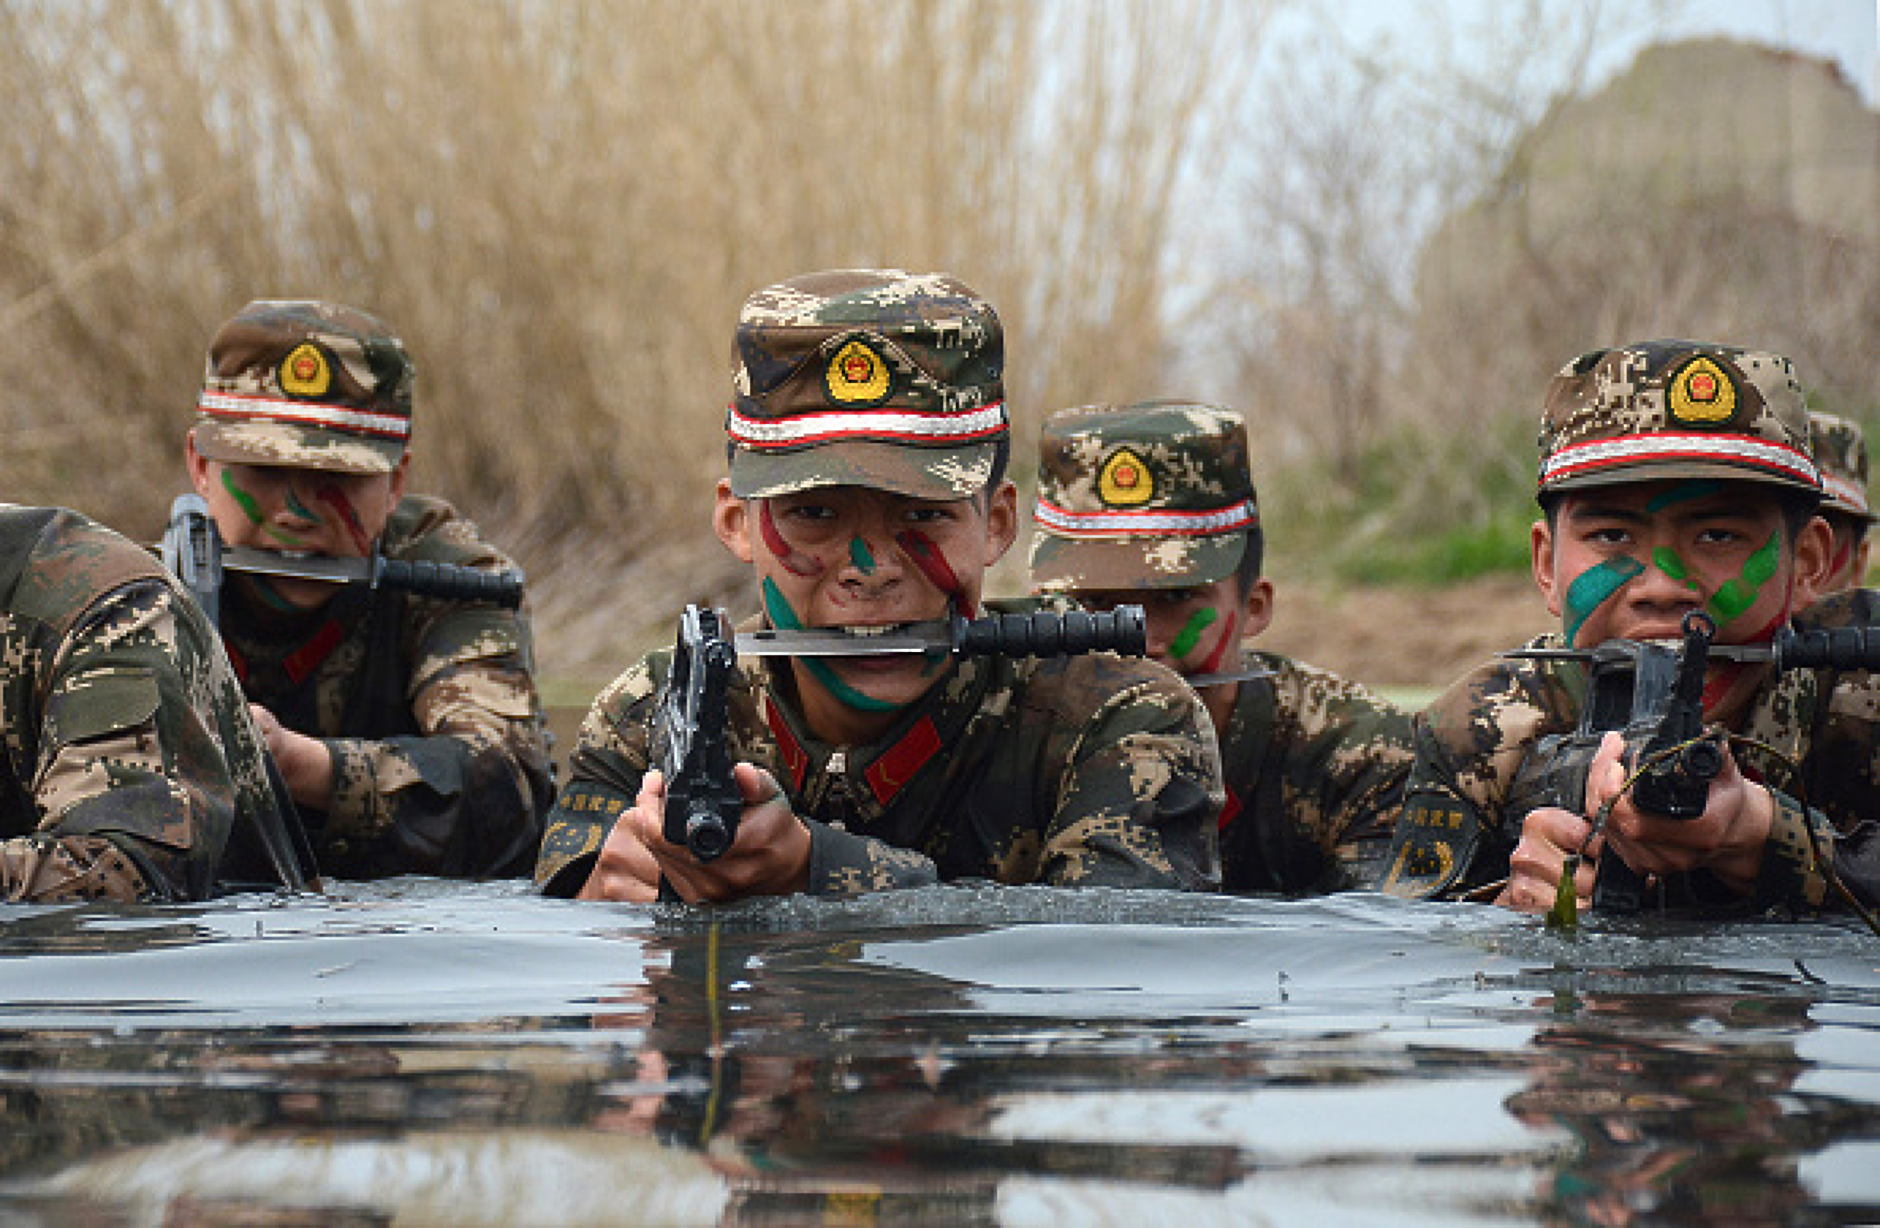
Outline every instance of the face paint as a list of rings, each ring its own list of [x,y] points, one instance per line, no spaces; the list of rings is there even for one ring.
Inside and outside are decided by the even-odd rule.
[[[1214,673],[1218,671],[1225,656],[1230,647],[1239,643],[1237,632],[1239,613],[1235,612],[1230,618],[1226,626],[1221,633],[1214,650],[1203,663],[1199,672],[1206,674]]]
[[[843,681],[819,658],[798,658],[809,673],[842,704],[859,711],[880,712],[897,710],[900,705],[875,699],[860,692]],[[801,630],[803,625],[771,578],[764,577],[761,587],[764,607],[773,626],[780,630]]]
[[[821,574],[823,567],[820,560],[800,553],[786,541],[776,526],[768,500],[759,500],[759,523],[760,536],[766,547],[786,570],[799,577],[813,577]]]
[[[964,587],[936,544],[926,535],[917,530],[905,530],[896,535],[895,541],[930,582],[954,603],[965,617],[975,617],[973,604],[967,599]]]
[[[1674,550],[1664,547],[1655,547],[1652,556],[1654,565],[1663,573],[1670,578],[1694,587],[1693,582],[1689,578],[1688,569]]]
[[[1569,620],[1565,634],[1566,642],[1570,647],[1576,642],[1577,632],[1591,614],[1634,578],[1643,573],[1644,565],[1629,556],[1619,556],[1605,560],[1581,574],[1568,586],[1565,595],[1565,610]]]
[[[221,471],[221,484],[249,520],[276,541],[293,548],[305,548],[304,541],[280,530],[268,522],[255,497],[237,484],[229,470],[225,468]]]
[[[1712,595],[1707,608],[1720,627],[1734,620],[1756,603],[1763,585],[1775,575],[1780,561],[1780,534],[1772,533],[1768,541],[1747,559],[1740,575],[1727,581]]]
[[[1653,497],[1646,505],[1647,513],[1656,513],[1676,504],[1702,498],[1714,493],[1722,488],[1721,482],[1712,480],[1694,480],[1681,482]]]
[[[1169,651],[1172,658],[1179,660],[1190,654],[1198,644],[1203,631],[1215,622],[1218,616],[1217,611],[1210,606],[1193,612],[1180,631],[1171,642]]]
[[[875,563],[865,541],[859,537],[853,537],[849,545],[850,558],[853,565],[865,575],[871,575],[875,568]]]
[[[318,513],[308,508],[298,500],[294,484],[290,482],[287,487],[285,494],[285,500],[288,510],[300,518],[319,522],[322,518]]]
[[[338,486],[330,483],[321,487],[315,494],[315,500],[333,509],[348,532],[361,556],[371,555],[372,551],[372,542],[350,501]]]

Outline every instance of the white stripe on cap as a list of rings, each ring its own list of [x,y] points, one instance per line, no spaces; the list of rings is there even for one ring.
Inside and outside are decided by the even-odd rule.
[[[1822,470],[1820,476],[1826,495],[1865,514],[1870,511],[1866,491],[1859,485],[1837,474]]]
[[[408,417],[276,398],[244,396],[205,390],[200,394],[198,407],[201,412],[216,416],[266,420],[366,433],[400,440],[409,438],[410,422]]]
[[[1000,433],[1006,426],[1002,400],[962,414],[900,410],[835,411],[803,414],[775,420],[754,419],[740,414],[734,406],[727,411],[727,432],[735,443],[749,448],[779,448],[849,439],[900,440],[926,443],[956,440],[966,441]]]
[[[1257,521],[1257,510],[1250,500],[1242,500],[1225,508],[1208,511],[1190,511],[1169,509],[1073,511],[1040,499],[1035,506],[1035,518],[1040,525],[1058,534],[1074,537],[1209,535],[1229,532],[1249,527]]]
[[[1647,461],[1715,461],[1774,470],[1819,486],[1821,479],[1818,469],[1803,451],[1790,446],[1736,435],[1691,434],[1652,434],[1591,441],[1562,447],[1542,464],[1540,484],[1606,466]]]

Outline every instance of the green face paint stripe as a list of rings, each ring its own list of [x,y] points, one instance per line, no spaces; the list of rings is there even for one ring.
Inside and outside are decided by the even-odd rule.
[[[221,484],[251,522],[260,527],[271,538],[294,549],[306,546],[304,541],[267,523],[257,500],[248,492],[235,483],[229,471],[224,469],[221,474]]]
[[[1713,494],[1722,488],[1721,482],[1713,480],[1692,480],[1679,483],[1653,497],[1647,504],[1645,510],[1649,513],[1656,513],[1676,504],[1693,500]]]
[[[1565,595],[1566,612],[1570,620],[1566,630],[1566,643],[1570,646],[1575,644],[1579,630],[1591,613],[1617,593],[1624,585],[1644,572],[1644,565],[1628,555],[1606,560],[1582,573],[1569,586]]]
[[[1720,626],[1729,623],[1753,606],[1760,594],[1761,587],[1776,574],[1780,558],[1780,534],[1772,533],[1768,541],[1747,559],[1741,575],[1725,582],[1710,599],[1707,609]]]
[[[304,506],[297,498],[291,482],[286,489],[286,502],[288,509],[294,514],[304,519],[316,521],[322,520],[320,515]]]
[[[1676,552],[1666,547],[1658,547],[1653,550],[1652,556],[1654,565],[1667,576],[1674,580],[1688,581],[1688,570]]]
[[[871,574],[875,568],[875,564],[867,545],[860,537],[853,537],[850,543],[850,555],[853,565],[865,575]]]
[[[1194,611],[1170,645],[1170,655],[1179,660],[1194,651],[1203,632],[1216,621],[1218,614],[1214,608],[1209,607]]]
[[[814,658],[801,658],[802,664],[811,675],[842,704],[860,711],[879,712],[896,710],[900,705],[868,697],[844,682],[822,661]],[[773,626],[780,630],[801,630],[802,624],[772,579],[766,576],[760,585],[764,607]]]
[[[228,470],[224,469],[221,473],[221,483],[226,491],[235,501],[252,523],[260,525],[265,518],[256,499],[249,493],[236,484]]]

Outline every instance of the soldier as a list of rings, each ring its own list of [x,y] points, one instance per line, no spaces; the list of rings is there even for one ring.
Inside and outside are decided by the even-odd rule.
[[[527,616],[486,603],[442,600],[361,585],[232,572],[221,603],[222,634],[270,749],[309,826],[321,866],[331,875],[360,879],[407,873],[499,877],[527,873],[551,790],[545,734],[532,675],[532,648]],[[211,343],[197,421],[185,445],[189,473],[227,543],[285,554],[436,562],[499,572],[513,565],[443,500],[406,494],[414,368],[401,342],[377,319],[348,307],[318,302],[256,301],[223,326]]]
[[[705,864],[662,838],[663,780],[649,765],[650,719],[670,655],[656,652],[606,687],[583,722],[570,779],[551,815],[536,876],[550,894],[651,901],[662,875],[686,901],[796,892],[835,896],[969,877],[1011,882],[1209,889],[1217,878],[1212,819],[1221,804],[1218,764],[1198,699],[1163,668],[1107,655],[1041,660],[904,656],[786,659],[740,670],[730,701],[729,737],[745,807],[736,842],[725,856]],[[713,525],[728,550],[752,567],[771,628],[882,628],[978,610],[985,570],[1009,548],[1017,533],[1016,489],[1003,475],[1010,440],[1002,393],[1003,332],[990,305],[946,274],[845,270],[806,275],[760,291],[746,301],[736,331],[728,477],[718,482]]]
[[[1824,412],[1810,411],[1809,418],[1812,451],[1820,469],[1825,497],[1819,512],[1833,530],[1831,573],[1824,586],[1827,593],[1860,587],[1866,573],[1870,547],[1868,532],[1874,518],[1870,510],[1867,490],[1869,465],[1863,432],[1857,423]]]
[[[1675,639],[1687,611],[1703,610],[1715,621],[1718,644],[1764,644],[1785,624],[1802,629],[1859,625],[1856,591],[1815,603],[1830,570],[1830,532],[1814,512],[1821,496],[1799,384],[1786,358],[1722,345],[1664,340],[1584,354],[1553,377],[1542,415],[1538,498],[1545,515],[1531,530],[1534,577],[1564,631],[1536,639],[1532,647],[1586,647],[1610,640]],[[1874,840],[1880,802],[1876,684],[1867,672],[1793,670],[1778,675],[1768,663],[1712,660],[1703,699],[1705,720],[1756,740],[1732,745],[1699,818],[1680,820],[1641,811],[1625,793],[1573,880],[1581,903],[1589,902],[1599,858],[1619,856],[1667,901],[1696,905],[1820,907],[1828,890],[1817,851],[1863,892],[1872,891]],[[1553,903],[1566,854],[1585,845],[1597,807],[1623,790],[1622,739],[1609,733],[1586,778],[1586,814],[1544,805],[1523,815],[1510,798],[1511,783],[1538,738],[1575,727],[1586,671],[1581,661],[1498,659],[1451,686],[1417,721],[1417,754],[1383,889],[1405,896],[1490,899],[1525,911],[1545,911]],[[1801,790],[1782,758],[1800,765]],[[1818,810],[1804,812],[1798,791]]]
[[[147,551],[66,509],[7,506],[0,509],[0,721],[4,729],[4,815],[0,829],[0,897],[8,901],[191,900],[209,896],[229,841],[262,828],[285,829],[265,772],[265,750],[212,628]]]
[[[1218,818],[1224,889],[1300,893],[1373,883],[1381,869],[1411,758],[1411,716],[1375,694],[1330,672],[1243,645],[1267,627],[1274,613],[1274,585],[1262,574],[1263,532],[1249,467],[1246,426],[1240,414],[1218,407],[1172,401],[1062,411],[1043,426],[1031,570],[1033,587],[1066,594],[1095,609],[1142,603],[1148,614],[1150,653],[1199,689],[1219,736],[1227,803]]]

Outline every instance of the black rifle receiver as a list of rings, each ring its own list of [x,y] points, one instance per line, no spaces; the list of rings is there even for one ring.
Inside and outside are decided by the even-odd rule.
[[[664,837],[672,844],[683,844],[700,862],[710,862],[725,853],[735,841],[742,805],[727,744],[728,691],[736,660],[727,622],[720,611],[689,604],[682,614],[670,672],[657,700],[652,753],[665,778]]]
[[[173,502],[169,520],[159,546],[160,561],[196,599],[212,625],[219,625],[219,598],[224,578],[221,537],[205,501],[200,495],[190,493],[177,496]]]

